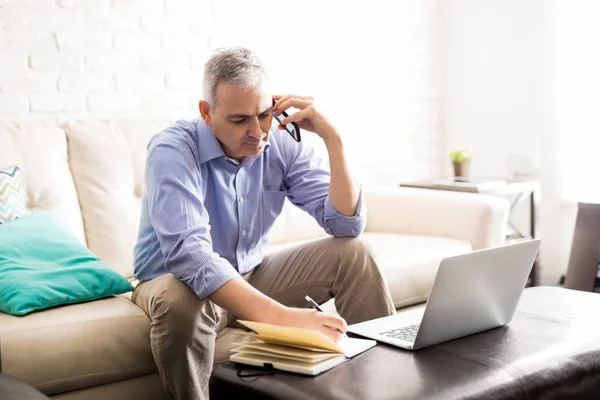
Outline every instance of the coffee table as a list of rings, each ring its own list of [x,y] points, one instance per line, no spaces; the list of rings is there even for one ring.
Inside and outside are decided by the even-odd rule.
[[[525,289],[513,320],[509,325],[413,352],[382,344],[316,377],[308,377],[283,372],[251,378],[237,377],[237,368],[243,368],[244,373],[257,372],[262,370],[227,362],[216,365],[211,380],[211,399],[227,398],[299,400],[312,399],[335,400],[358,399],[441,399],[470,398],[500,399],[527,398],[600,398],[600,294],[550,287],[533,287]]]

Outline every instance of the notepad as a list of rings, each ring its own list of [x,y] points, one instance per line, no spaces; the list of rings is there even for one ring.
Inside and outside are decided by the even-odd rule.
[[[271,368],[313,376],[328,370],[371,348],[376,345],[376,341],[372,340],[345,337],[336,343],[318,330],[280,326],[250,321],[238,320],[238,322],[252,330],[252,332],[239,332],[242,334],[259,340],[255,342],[235,343],[230,357],[230,361],[254,366]]]

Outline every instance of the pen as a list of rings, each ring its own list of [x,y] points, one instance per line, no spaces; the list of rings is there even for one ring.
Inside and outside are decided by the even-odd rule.
[[[320,312],[324,312],[323,311],[320,307],[310,296],[306,295],[305,298],[312,306],[315,309]],[[340,330],[335,328],[331,328],[338,330],[341,334],[342,332],[343,337],[347,337],[345,336],[347,335]]]
[[[311,298],[307,295],[306,294],[305,298],[317,311],[322,312],[324,312],[323,311],[317,303]]]

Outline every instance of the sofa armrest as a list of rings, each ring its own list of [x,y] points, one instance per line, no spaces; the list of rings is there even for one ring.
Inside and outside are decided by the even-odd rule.
[[[470,241],[473,250],[498,246],[504,244],[509,211],[509,202],[505,199],[495,196],[479,194],[425,189],[396,187],[365,188],[365,197],[367,205],[367,219],[366,232],[397,233],[445,237]]]

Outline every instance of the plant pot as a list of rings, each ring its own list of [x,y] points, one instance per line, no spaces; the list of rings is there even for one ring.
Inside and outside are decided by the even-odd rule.
[[[456,177],[468,177],[470,174],[470,164],[469,162],[463,163],[454,162],[453,164],[454,174]]]

